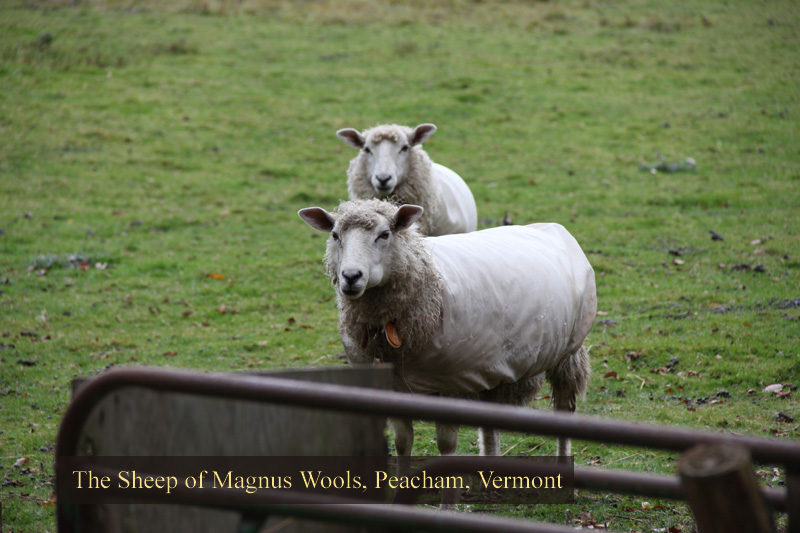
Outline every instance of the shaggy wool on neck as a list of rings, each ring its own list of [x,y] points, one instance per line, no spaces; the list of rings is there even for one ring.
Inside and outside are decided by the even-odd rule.
[[[430,253],[423,244],[421,235],[415,227],[395,233],[392,249],[392,268],[389,283],[368,289],[360,298],[353,300],[338,296],[340,334],[356,341],[353,349],[359,353],[347,354],[352,359],[360,361],[371,361],[376,358],[385,361],[398,363],[408,354],[418,353],[425,347],[441,325],[443,282]],[[345,202],[340,206],[337,218],[338,227],[350,227],[357,224],[372,228],[379,223],[392,220],[397,211],[397,206],[378,200],[359,202]],[[400,348],[392,348],[384,336],[384,328],[387,322],[393,323],[403,342]],[[335,268],[326,253],[326,268],[334,283],[336,278]]]

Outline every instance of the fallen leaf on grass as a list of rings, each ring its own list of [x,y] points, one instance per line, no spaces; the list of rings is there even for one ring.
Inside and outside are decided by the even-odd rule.
[[[57,500],[56,499],[56,494],[52,493],[47,500],[42,503],[42,507],[47,507],[56,505]]]
[[[606,529],[605,525],[594,520],[591,515],[591,511],[585,511],[587,512],[580,513],[579,517],[572,519],[572,523],[579,523],[582,528],[584,527],[590,529],[599,529],[601,530]]]
[[[779,412],[776,417],[776,418],[779,422],[790,423],[794,421],[794,417],[788,414],[783,412]]]
[[[218,280],[222,280],[226,279],[225,275],[217,273],[208,273],[207,276],[208,277],[212,279]]]
[[[629,363],[637,361],[641,356],[641,352],[632,351],[625,353],[625,359],[627,363]]]
[[[615,371],[609,371],[608,373],[607,371],[604,377],[607,378],[616,378],[618,377],[618,373]]]
[[[223,315],[226,314],[231,313],[229,314],[234,314],[238,313],[238,311],[232,308],[227,307],[226,305],[222,304],[216,308],[216,311]]]
[[[172,351],[168,351],[163,354],[165,356],[174,356],[178,354],[176,353],[178,352],[170,350]]]
[[[18,459],[17,459],[14,464],[14,467],[19,467],[22,465],[27,463],[30,459],[27,457],[22,457]]]
[[[783,388],[782,384],[778,383],[779,384],[774,384],[766,386],[763,390],[763,392],[766,392],[776,394],[781,392]]]

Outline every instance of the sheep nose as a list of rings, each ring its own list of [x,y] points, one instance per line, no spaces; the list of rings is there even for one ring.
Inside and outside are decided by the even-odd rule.
[[[346,282],[348,286],[353,286],[363,275],[362,271],[358,270],[349,270],[347,271],[342,271],[342,276]]]
[[[391,179],[393,177],[389,174],[378,174],[375,176],[380,187],[386,187]]]

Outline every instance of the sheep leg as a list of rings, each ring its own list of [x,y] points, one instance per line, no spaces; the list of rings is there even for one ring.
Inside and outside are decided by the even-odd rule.
[[[478,439],[480,454],[484,456],[496,456],[500,455],[499,451],[500,443],[499,432],[497,429],[484,427],[480,427],[478,431]]]
[[[458,439],[458,425],[453,425],[437,423],[436,428],[437,447],[442,456],[450,455],[454,455],[456,451]],[[440,509],[454,509],[460,498],[460,492],[458,488],[452,488],[450,489],[443,489]]]
[[[583,346],[565,359],[557,367],[547,372],[547,378],[551,385],[552,389],[553,406],[555,410],[564,411],[571,413],[576,410],[577,397],[584,395],[587,389],[590,370],[590,364],[587,350]],[[563,460],[571,454],[570,438],[565,437],[558,437],[557,455]]]
[[[396,452],[398,459],[398,475],[408,475],[410,471],[410,457],[413,445],[414,431],[412,421],[407,419],[402,419],[390,418],[388,422],[395,436],[394,440]]]

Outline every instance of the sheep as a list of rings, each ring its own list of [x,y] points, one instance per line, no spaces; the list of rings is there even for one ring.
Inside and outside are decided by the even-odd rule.
[[[342,202],[334,214],[316,206],[299,210],[298,215],[313,228],[330,233],[323,263],[337,294],[340,334],[348,359],[354,363],[391,362],[394,366],[394,386],[396,390],[480,399],[522,405],[529,402],[545,377],[551,384],[554,409],[575,412],[577,397],[584,394],[589,380],[589,357],[583,343],[593,323],[597,306],[594,272],[576,240],[559,223],[496,227],[470,233],[424,238],[413,223],[423,214],[423,207],[412,205],[397,206],[378,199]],[[410,455],[413,441],[413,428],[409,420],[391,420],[398,457]],[[437,445],[442,456],[455,453],[458,426],[436,425]],[[493,428],[478,428],[481,455],[499,455],[499,435]],[[569,456],[569,439],[558,438],[558,456]]]
[[[420,145],[438,129],[432,124],[422,124],[414,128],[396,125],[381,125],[360,133],[354,129],[348,128],[337,131],[337,135],[348,144],[360,150],[359,154],[351,160],[348,171],[348,191],[350,200],[380,198],[390,200],[398,204],[406,203],[419,205],[424,208],[424,214],[419,220],[420,229],[424,235],[441,235],[474,231],[477,227],[477,208],[471,191],[461,177],[452,170],[433,162]]]

